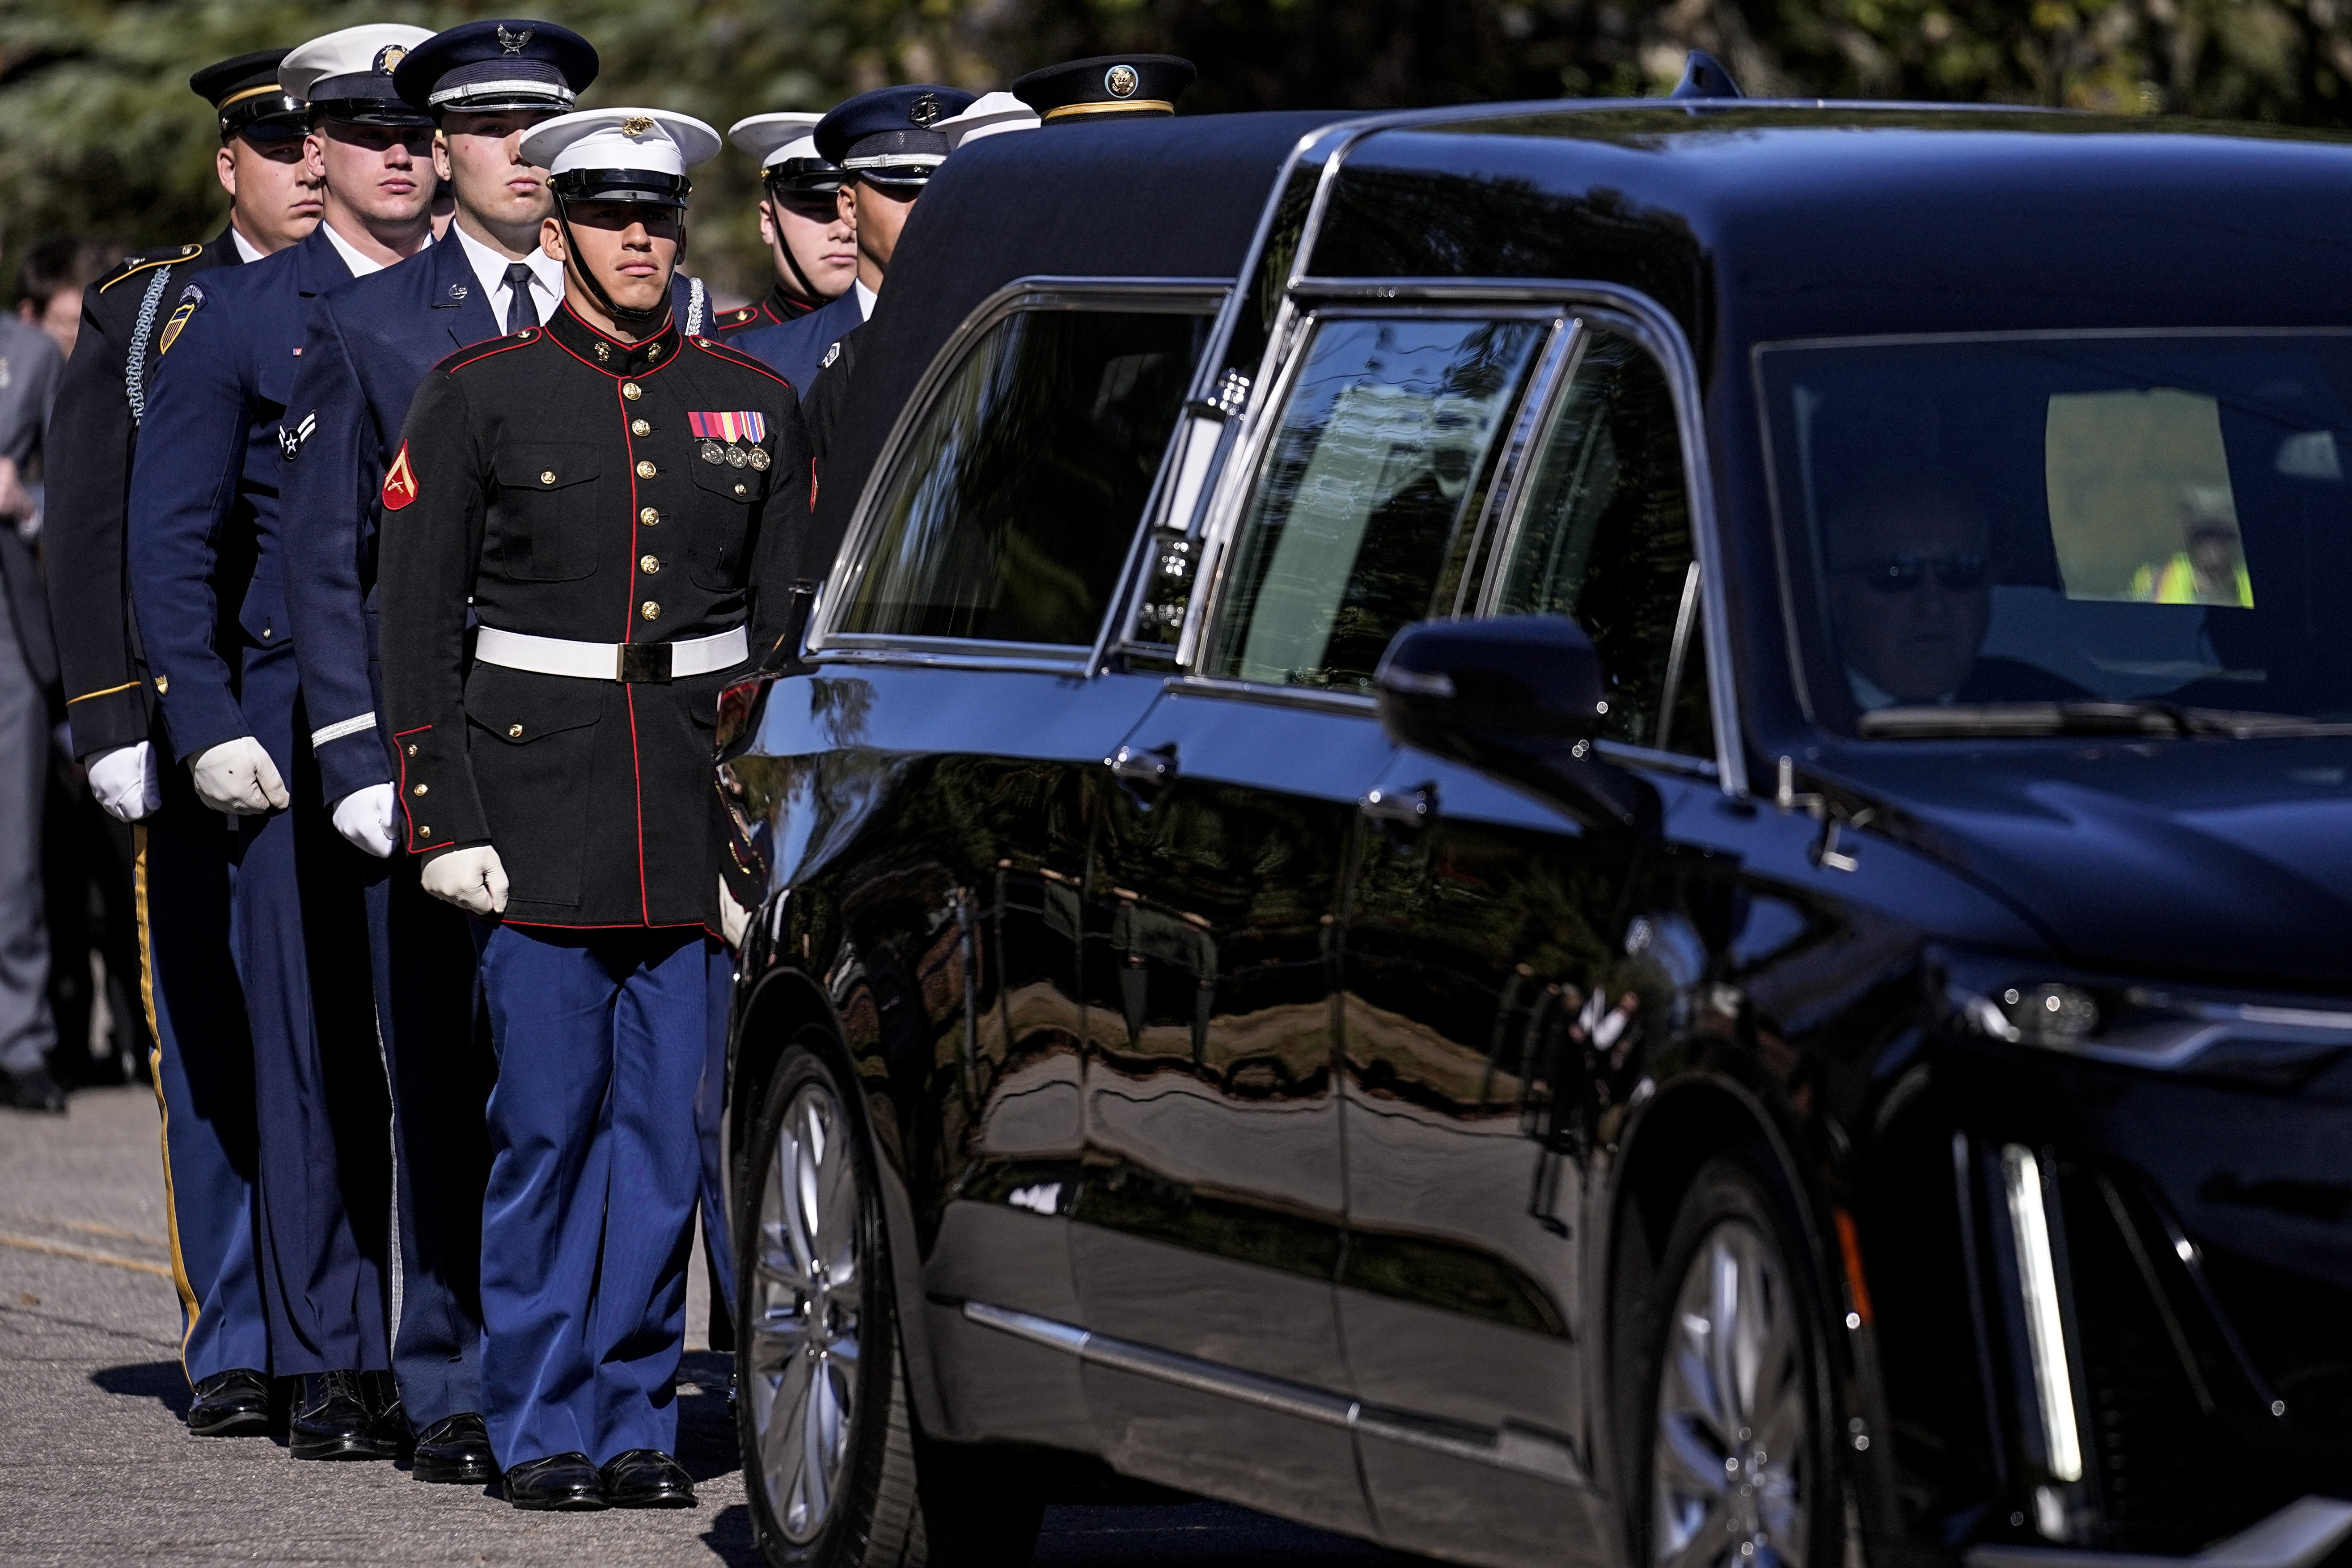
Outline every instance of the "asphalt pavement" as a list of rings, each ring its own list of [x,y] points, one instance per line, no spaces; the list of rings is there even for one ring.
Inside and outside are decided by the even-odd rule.
[[[177,1360],[178,1308],[169,1268],[155,1100],[144,1086],[80,1091],[65,1118],[0,1110],[0,1563],[227,1563],[369,1564],[757,1564],[726,1394],[727,1362],[690,1336],[679,1392],[681,1460],[695,1476],[702,1502],[696,1510],[549,1515],[519,1512],[482,1489],[420,1485],[391,1463],[294,1463],[276,1439],[192,1439],[181,1421],[190,1395]],[[1034,1562],[1055,1568],[1412,1568],[1412,1560],[1219,1504],[1052,1509]],[[688,1322],[701,1321],[698,1290]]]

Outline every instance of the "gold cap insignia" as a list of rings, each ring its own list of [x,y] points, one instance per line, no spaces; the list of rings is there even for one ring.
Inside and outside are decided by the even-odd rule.
[[[651,116],[633,114],[625,118],[619,128],[625,135],[634,137],[641,135],[652,128],[654,121]]]
[[[1130,65],[1121,63],[1110,68],[1104,75],[1104,87],[1114,98],[1123,100],[1132,97],[1139,88],[1139,73]]]
[[[373,70],[388,73],[396,70],[409,51],[404,45],[390,45],[378,52],[373,62]]]

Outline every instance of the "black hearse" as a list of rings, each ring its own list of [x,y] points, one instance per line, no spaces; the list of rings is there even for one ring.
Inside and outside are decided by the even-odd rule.
[[[1916,107],[1656,101],[1482,106],[1345,122],[1281,114],[1038,131],[967,148],[929,189],[864,348],[819,508],[839,550],[795,669],[730,694],[721,784],[767,842],[773,887],[743,956],[728,1107],[743,1442],[753,1511],[771,1562],[835,1565],[1024,1559],[1042,1500],[1134,1477],[1466,1563],[1651,1568],[1923,1563],[2064,1568],[2181,1557],[2239,1568],[2308,1568],[2351,1531],[2352,1320],[2352,145],[2272,129]]]

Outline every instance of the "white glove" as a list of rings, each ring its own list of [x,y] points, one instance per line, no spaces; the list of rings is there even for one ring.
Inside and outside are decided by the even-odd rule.
[[[482,847],[453,850],[425,861],[420,875],[425,891],[478,915],[488,916],[504,911],[509,882],[495,848]]]
[[[234,816],[262,815],[289,806],[290,798],[274,763],[257,741],[247,735],[213,747],[198,754],[190,764],[195,790],[208,807]]]
[[[352,845],[373,858],[390,858],[400,845],[402,837],[395,826],[397,805],[396,786],[387,782],[348,794],[336,804],[331,815],[334,827]]]
[[[159,811],[162,800],[160,774],[152,744],[143,742],[103,752],[88,764],[88,780],[93,794],[102,809],[120,822],[133,822]]]
[[[723,876],[719,879],[720,900],[719,910],[722,937],[730,949],[740,950],[752,911],[737,900]]]

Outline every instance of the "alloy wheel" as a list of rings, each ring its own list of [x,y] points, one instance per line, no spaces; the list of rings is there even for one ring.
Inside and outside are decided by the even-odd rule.
[[[1652,1463],[1651,1552],[1654,1568],[1801,1568],[1808,1562],[1806,1455],[1812,1436],[1796,1302],[1782,1262],[1767,1238],[1744,1219],[1727,1218],[1710,1229],[1696,1250],[1676,1296],[1660,1366]]]
[[[820,1082],[799,1087],[782,1119],[761,1180],[744,1396],[751,1401],[760,1473],[771,1516],[792,1544],[805,1545],[815,1539],[834,1511],[852,1448],[862,1338],[861,1198],[852,1130],[836,1097]]]

